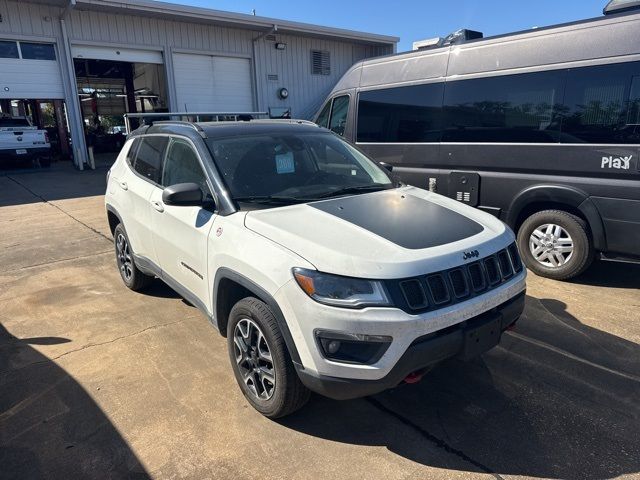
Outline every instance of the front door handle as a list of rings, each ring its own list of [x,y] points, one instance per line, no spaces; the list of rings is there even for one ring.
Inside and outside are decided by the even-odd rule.
[[[120,182],[119,183],[120,187],[124,190],[128,190],[128,186],[127,182],[122,181]]]
[[[163,212],[164,211],[164,207],[162,203],[158,201],[151,201],[153,208],[159,212]]]

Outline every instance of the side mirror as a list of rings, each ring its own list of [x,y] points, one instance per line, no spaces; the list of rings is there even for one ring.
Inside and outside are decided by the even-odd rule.
[[[393,171],[393,165],[389,164],[385,162],[379,162],[379,165],[390,173]]]
[[[203,196],[202,191],[199,185],[195,183],[180,183],[165,188],[162,194],[162,200],[165,205],[182,206],[203,206]]]

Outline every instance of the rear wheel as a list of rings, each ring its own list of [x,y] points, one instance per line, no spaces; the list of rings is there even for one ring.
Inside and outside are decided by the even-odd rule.
[[[143,289],[150,284],[153,278],[141,272],[135,264],[133,256],[133,252],[130,245],[129,240],[122,224],[118,224],[113,232],[116,257],[116,262],[122,279],[126,286],[132,290],[139,291]]]
[[[227,328],[227,337],[229,356],[237,382],[248,401],[257,411],[270,418],[278,418],[290,414],[299,409],[309,400],[310,391],[300,382],[273,313],[265,303],[253,297],[248,297],[241,300],[232,308]]]
[[[590,266],[594,256],[593,245],[588,231],[586,222],[577,216],[561,210],[545,210],[534,214],[527,218],[518,231],[518,246],[527,267],[538,275],[559,280],[570,279],[580,274]]]

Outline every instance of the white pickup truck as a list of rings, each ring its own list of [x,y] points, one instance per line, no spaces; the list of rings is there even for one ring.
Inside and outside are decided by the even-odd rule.
[[[35,126],[25,117],[18,117],[0,116],[0,167],[10,163],[23,163],[28,162],[36,166],[49,167],[51,162],[51,147],[48,135],[45,130],[40,130]]]

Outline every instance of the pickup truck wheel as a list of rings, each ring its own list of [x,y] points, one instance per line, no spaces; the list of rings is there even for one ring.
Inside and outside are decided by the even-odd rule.
[[[274,315],[268,306],[257,298],[247,297],[235,304],[231,311],[227,328],[227,341],[230,360],[237,382],[246,398],[253,407],[268,418],[279,418],[290,414],[299,409],[309,400],[310,391],[300,382]]]
[[[527,218],[518,231],[518,246],[527,267],[538,275],[558,280],[564,280],[572,278],[584,272],[592,262],[594,257],[593,245],[588,230],[586,222],[580,218],[567,212],[559,210],[545,210],[534,214]]]
[[[150,284],[154,278],[145,274],[139,270],[135,263],[129,240],[122,224],[118,224],[113,232],[116,257],[116,261],[121,278],[127,287],[134,291],[140,291]]]

